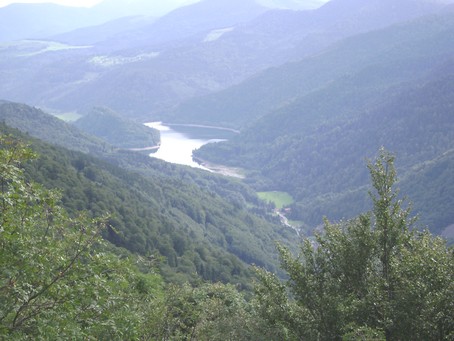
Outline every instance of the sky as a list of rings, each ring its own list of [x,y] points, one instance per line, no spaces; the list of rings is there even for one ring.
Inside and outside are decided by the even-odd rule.
[[[89,7],[101,2],[103,0],[51,0],[47,1],[37,0],[24,0],[16,1],[4,0],[0,0],[0,7],[3,7],[8,5],[12,3],[37,3],[50,2],[62,5],[73,6],[85,7]]]
[[[84,7],[91,7],[103,1],[101,0],[43,0],[20,0],[16,1],[12,0],[0,0],[0,7],[6,6],[12,3],[47,3],[53,3],[61,5],[71,6]],[[173,0],[172,3],[176,5],[176,7],[185,3],[189,0]],[[319,0],[322,2],[326,2],[329,0]],[[157,0],[160,1],[167,1],[165,0]]]
[[[84,7],[90,7],[99,3],[103,1],[101,0],[43,0],[20,0],[16,1],[8,0],[0,0],[0,7],[3,7],[8,5],[12,3],[53,3],[61,5],[71,6]],[[186,0],[174,0],[171,2],[176,4],[179,3],[183,4],[184,3],[188,1]],[[160,1],[167,1],[165,0],[157,0]]]

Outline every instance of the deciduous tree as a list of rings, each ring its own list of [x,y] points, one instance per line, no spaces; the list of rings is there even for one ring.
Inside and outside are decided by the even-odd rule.
[[[282,331],[287,330],[287,339],[334,340],[451,340],[454,336],[454,253],[446,245],[445,241],[426,232],[421,232],[414,228],[415,220],[410,217],[410,210],[404,207],[393,187],[396,181],[396,173],[394,167],[394,156],[382,149],[374,162],[368,164],[374,189],[371,193],[373,210],[350,221],[333,224],[326,221],[324,231],[313,240],[308,239],[301,245],[299,255],[295,257],[286,247],[278,245],[282,267],[288,274],[286,285],[290,295],[284,295],[283,287],[275,276],[262,270],[258,271],[260,279],[256,296],[261,316]]]

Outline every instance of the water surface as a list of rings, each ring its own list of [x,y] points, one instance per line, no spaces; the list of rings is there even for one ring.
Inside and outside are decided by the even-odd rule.
[[[235,132],[214,127],[210,127],[187,125],[166,125],[161,122],[151,122],[144,125],[160,130],[161,136],[161,143],[159,149],[149,156],[157,158],[165,161],[178,164],[185,165],[206,170],[208,169],[193,161],[192,155],[193,151],[208,143],[223,141],[234,135]]]

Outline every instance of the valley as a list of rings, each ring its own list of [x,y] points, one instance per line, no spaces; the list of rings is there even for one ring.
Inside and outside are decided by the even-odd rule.
[[[454,259],[454,0],[171,0],[159,3],[141,0],[102,0],[88,8],[50,3],[0,5],[0,315],[0,339],[225,340],[450,340],[453,334]]]

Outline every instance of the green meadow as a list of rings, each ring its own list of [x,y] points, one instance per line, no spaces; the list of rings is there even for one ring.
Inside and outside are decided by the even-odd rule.
[[[293,197],[289,194],[285,192],[273,191],[269,191],[271,192],[258,192],[257,194],[259,198],[265,201],[274,203],[276,207],[280,209],[286,206],[290,205],[295,202],[294,201]]]

